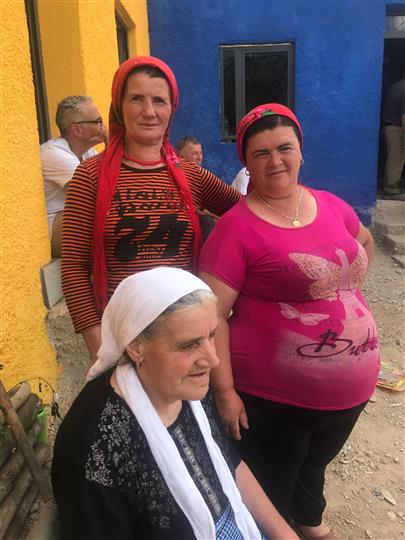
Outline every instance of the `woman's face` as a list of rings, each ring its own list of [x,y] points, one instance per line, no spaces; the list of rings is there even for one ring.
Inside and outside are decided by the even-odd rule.
[[[286,196],[295,188],[298,182],[298,177],[302,156],[298,139],[292,127],[286,126],[277,126],[276,128],[258,133],[249,138],[247,143],[246,154],[247,169],[249,170],[251,180],[256,191],[262,195],[276,198]]]
[[[207,300],[203,304],[172,314],[164,320],[160,329],[152,339],[137,338],[126,350],[133,361],[137,361],[141,364],[137,372],[145,390],[158,411],[162,407],[184,400],[200,400],[205,396],[208,390],[210,370],[220,363],[215,350],[214,338],[218,323],[216,305],[215,300]]]
[[[125,133],[126,143],[130,140],[142,145],[153,145],[161,143],[171,117],[172,111],[170,91],[168,83],[164,78],[151,77],[145,73],[133,73],[127,80],[122,102],[122,114],[125,127]]]

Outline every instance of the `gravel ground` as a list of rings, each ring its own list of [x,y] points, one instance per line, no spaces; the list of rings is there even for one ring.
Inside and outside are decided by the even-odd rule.
[[[405,538],[405,470],[404,455],[405,439],[404,392],[399,393],[377,388],[348,441],[328,470],[325,493],[328,503],[325,519],[343,540],[373,539],[378,540],[396,540]],[[375,256],[367,281],[363,290],[372,311],[377,324],[382,353],[382,359],[393,364],[399,368],[405,369],[405,270],[396,265],[390,256],[377,244]]]
[[[405,392],[397,393],[377,388],[344,448],[328,469],[325,492],[328,504],[324,519],[343,540],[373,539],[378,540],[396,540],[405,538],[405,515],[404,500],[405,494],[404,433],[404,402]],[[365,286],[364,291],[378,326],[383,359],[403,368],[405,363],[404,347],[405,341],[405,270],[398,267],[387,253],[377,244],[375,258]],[[87,362],[87,354],[82,339],[75,335],[63,300],[49,312],[47,324],[50,338],[58,355],[58,360],[64,370],[60,378],[58,391],[59,395],[60,413],[64,415],[83,384]],[[49,419],[49,438],[52,442],[60,421]],[[32,511],[30,522],[34,521],[38,511],[38,503]]]

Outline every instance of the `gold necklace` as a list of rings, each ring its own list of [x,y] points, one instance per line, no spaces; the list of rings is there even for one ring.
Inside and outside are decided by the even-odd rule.
[[[279,215],[290,220],[293,227],[296,228],[301,226],[301,222],[298,218],[299,210],[300,205],[303,194],[303,189],[300,187],[298,187],[298,192],[299,192],[296,205],[294,217],[289,216],[281,212],[268,203],[260,194],[253,190],[253,192],[266,206],[275,212]]]

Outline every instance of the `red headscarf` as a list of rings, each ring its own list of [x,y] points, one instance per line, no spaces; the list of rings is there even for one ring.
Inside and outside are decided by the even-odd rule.
[[[300,145],[302,148],[303,140],[301,127],[297,118],[293,112],[286,106],[276,103],[271,103],[258,106],[252,110],[239,121],[237,128],[237,138],[236,142],[238,155],[241,162],[246,166],[246,160],[243,151],[243,141],[248,128],[257,121],[266,116],[280,116],[288,118],[295,124],[298,129],[300,136]]]
[[[109,116],[109,144],[100,163],[93,240],[92,264],[93,276],[93,287],[96,305],[99,311],[102,312],[107,302],[107,278],[104,239],[106,220],[116,186],[123,156],[125,132],[125,127],[122,120],[122,112],[121,107],[124,87],[128,76],[134,68],[141,66],[149,66],[159,69],[164,75],[169,85],[171,96],[172,116],[178,107],[178,87],[172,70],[162,61],[157,58],[144,56],[138,56],[130,59],[121,64],[114,76],[112,86],[112,98]],[[178,158],[168,139],[168,128],[164,136],[162,144],[162,155],[171,178],[178,188],[187,213],[194,229],[194,264],[199,253],[201,245],[201,231],[186,177],[182,169]]]

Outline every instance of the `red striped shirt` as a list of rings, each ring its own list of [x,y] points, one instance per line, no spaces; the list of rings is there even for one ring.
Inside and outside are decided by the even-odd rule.
[[[138,170],[123,163],[106,223],[105,246],[107,273],[107,291],[110,296],[122,279],[137,272],[160,266],[174,266],[188,270],[192,269],[193,239],[194,233],[188,215],[184,210],[177,186],[173,184],[165,167],[149,170]],[[100,317],[96,310],[91,281],[91,254],[96,197],[98,180],[97,176],[100,154],[81,164],[70,181],[64,211],[63,228],[62,285],[66,301],[76,332],[81,332],[100,323]],[[204,208],[217,215],[221,215],[233,206],[239,199],[241,195],[210,172],[187,162],[181,162],[190,187],[195,207]]]

